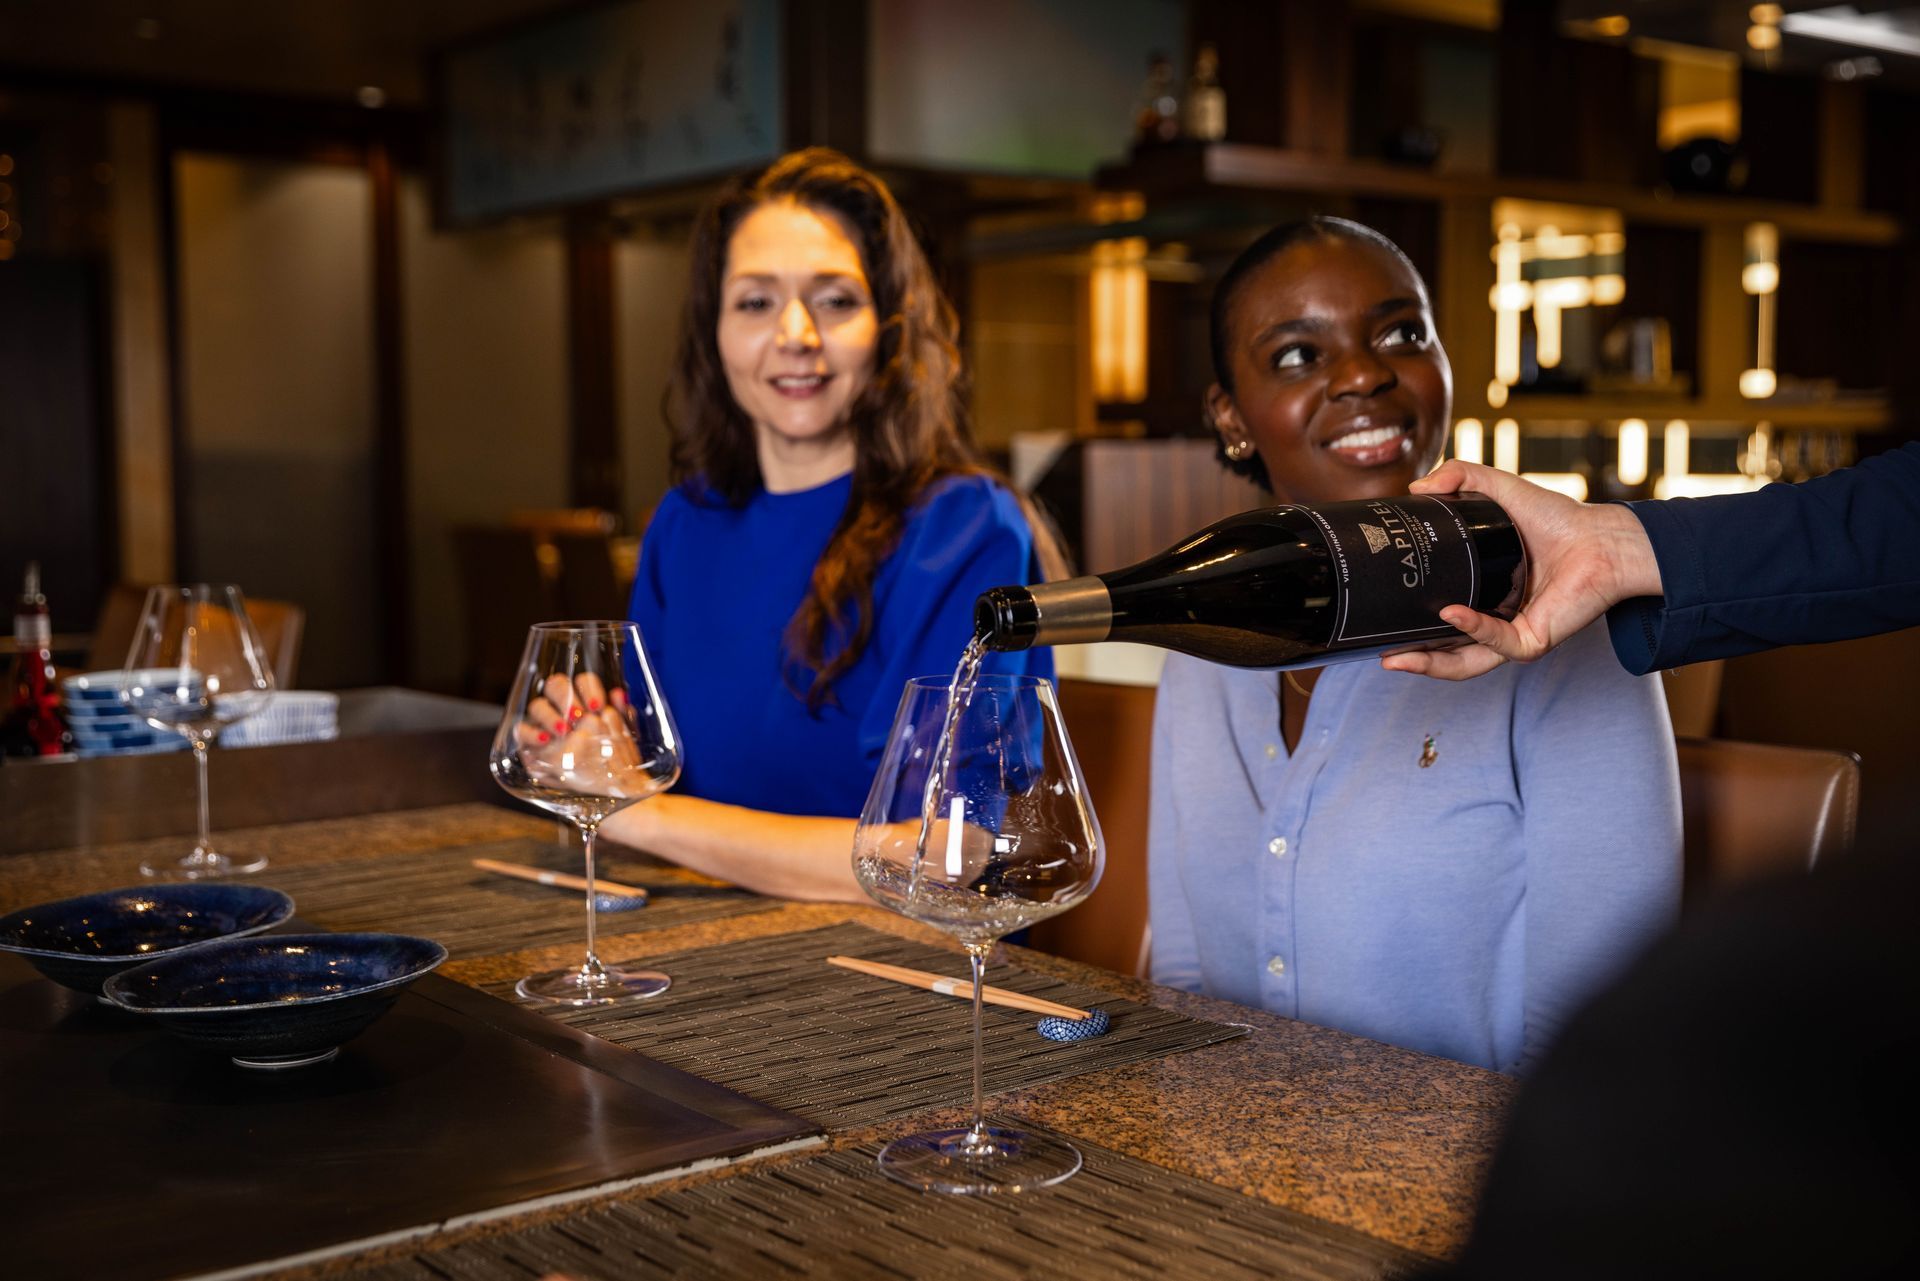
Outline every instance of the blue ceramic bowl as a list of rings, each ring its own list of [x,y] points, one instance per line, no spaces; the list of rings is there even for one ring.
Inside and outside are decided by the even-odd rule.
[[[104,996],[121,1008],[153,1019],[176,1036],[226,1052],[238,1066],[274,1070],[324,1062],[388,1010],[406,986],[440,965],[449,954],[434,940],[394,934],[348,933],[280,936],[225,940],[162,958],[114,976],[104,986]]]
[[[258,933],[286,921],[295,909],[291,897],[268,887],[213,883],[159,883],[107,891],[33,906],[0,917],[0,949],[25,956],[44,976],[73,989],[98,997],[107,978],[171,951],[205,945],[216,940]]]

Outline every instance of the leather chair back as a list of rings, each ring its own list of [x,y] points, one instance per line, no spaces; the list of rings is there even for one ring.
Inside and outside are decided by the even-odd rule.
[[[1685,903],[1691,908],[1725,888],[1772,874],[1809,871],[1816,863],[1843,853],[1853,844],[1859,797],[1859,760],[1852,753],[1711,739],[1683,738],[1677,740],[1685,838]]]
[[[109,589],[102,601],[88,648],[87,670],[95,671],[122,667],[142,616],[149,587],[143,584],[117,583]],[[304,609],[288,602],[248,596],[246,608],[272,665],[276,689],[295,689],[304,630]]]
[[[1152,687],[1063,678],[1058,683],[1063,718],[1086,780],[1106,845],[1106,863],[1101,883],[1087,900],[1071,910],[1031,927],[1028,946],[1138,977],[1146,977],[1148,934],[1147,893],[1147,850],[1152,724],[1156,690]]]

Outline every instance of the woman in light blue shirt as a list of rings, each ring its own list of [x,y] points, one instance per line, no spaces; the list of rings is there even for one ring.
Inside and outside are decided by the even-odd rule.
[[[1468,685],[1414,679],[1362,661],[1285,674],[1239,670],[1172,654],[1163,674],[1155,726],[1150,873],[1153,976],[1159,982],[1503,1071],[1523,1070],[1577,1005],[1675,917],[1680,893],[1680,802],[1671,728],[1658,678],[1629,677],[1613,659],[1604,634],[1592,628],[1535,665],[1511,665]],[[1402,494],[1438,460],[1451,416],[1451,376],[1422,278],[1397,247],[1374,231],[1341,219],[1317,218],[1267,232],[1223,276],[1212,307],[1215,383],[1207,402],[1225,463],[1288,501],[1319,503]]]

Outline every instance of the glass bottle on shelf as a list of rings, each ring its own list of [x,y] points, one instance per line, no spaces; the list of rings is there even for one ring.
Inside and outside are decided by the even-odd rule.
[[[1187,137],[1202,142],[1222,141],[1226,133],[1227,110],[1226,97],[1218,79],[1218,55],[1213,43],[1203,43],[1199,47],[1184,104],[1184,126]]]
[[[4,717],[0,717],[0,753],[10,756],[54,756],[71,750],[71,735],[60,718],[51,643],[50,613],[41,589],[38,563],[27,564],[22,590],[14,614],[14,652],[5,693],[7,704]]]
[[[1165,54],[1155,52],[1150,59],[1148,75],[1136,110],[1134,136],[1135,146],[1151,146],[1177,141],[1181,132],[1180,105],[1176,90],[1172,63]]]

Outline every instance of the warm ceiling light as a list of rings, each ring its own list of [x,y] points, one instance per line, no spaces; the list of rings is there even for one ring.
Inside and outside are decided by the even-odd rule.
[[[1746,399],[1766,399],[1773,395],[1777,387],[1777,376],[1771,368],[1754,368],[1742,372],[1738,381],[1739,392]]]
[[[1489,382],[1486,394],[1487,403],[1491,408],[1498,409],[1502,408],[1506,405],[1509,393],[1507,385],[1496,378]]]
[[[1756,4],[1750,8],[1749,15],[1751,22],[1760,25],[1779,26],[1784,16],[1783,6],[1776,4]]]
[[[1746,35],[1747,42],[1752,49],[1761,52],[1770,52],[1778,48],[1781,42],[1780,30],[1777,26],[1763,25],[1753,25],[1748,28]]]
[[[1920,54],[1920,33],[1916,33],[1894,13],[1860,13],[1850,6],[1835,6],[1831,8],[1787,15],[1781,19],[1780,28],[1792,33],[1841,44],[1912,55]]]
[[[362,85],[356,92],[356,98],[360,105],[369,109],[376,109],[382,107],[387,99],[386,92],[380,86],[372,85]]]
[[[1591,28],[1594,33],[1601,36],[1617,38],[1626,35],[1630,28],[1630,20],[1624,15],[1615,14],[1598,17],[1592,21]]]

